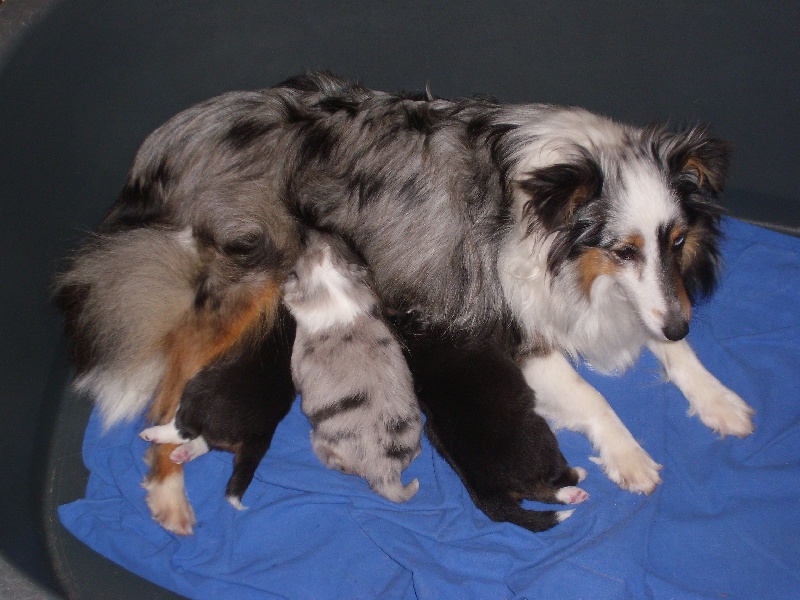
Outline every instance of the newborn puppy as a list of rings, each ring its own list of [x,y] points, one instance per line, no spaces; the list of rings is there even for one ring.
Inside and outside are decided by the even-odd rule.
[[[364,477],[373,491],[394,502],[405,502],[415,495],[419,487],[417,478],[403,487],[400,474],[420,452],[421,416],[413,389],[412,379],[399,344],[390,328],[380,317],[377,298],[370,288],[366,268],[344,242],[326,234],[309,231],[305,249],[284,286],[284,301],[297,321],[297,329],[291,363],[294,381],[302,397],[302,410],[312,424],[311,440],[314,452],[327,467]]]
[[[241,498],[249,486],[260,462],[269,448],[277,426],[288,412],[296,394],[290,371],[291,351],[294,339],[294,322],[284,307],[280,308],[273,327],[267,337],[258,345],[244,344],[220,358],[199,372],[185,387],[176,416],[169,424],[148,428],[139,434],[143,439],[158,443],[182,444],[171,453],[170,458],[177,463],[185,463],[208,451],[209,447],[226,450],[234,453],[234,468],[226,488],[226,497],[235,508],[243,509]]]
[[[507,521],[535,532],[548,529],[570,516],[573,511],[535,511],[522,508],[521,500],[526,499],[549,503],[576,504],[588,499],[588,493],[574,486],[587,475],[581,467],[571,468],[559,449],[557,439],[544,419],[534,412],[534,394],[506,350],[495,342],[442,335],[437,342],[431,343],[435,336],[426,336],[424,343],[412,334],[407,336],[409,364],[414,377],[418,398],[426,417],[426,433],[434,446],[460,476],[477,507],[494,521]]]

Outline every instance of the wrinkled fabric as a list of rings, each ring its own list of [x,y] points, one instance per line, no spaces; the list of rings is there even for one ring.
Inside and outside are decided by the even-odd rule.
[[[590,474],[582,486],[592,496],[565,523],[537,535],[506,523],[493,523],[475,508],[454,471],[423,440],[423,452],[404,474],[404,483],[418,476],[421,490],[410,502],[398,506],[373,494],[362,479],[325,469],[311,451],[308,423],[296,404],[278,429],[271,448],[242,502],[250,508],[238,512],[225,501],[224,488],[232,468],[231,454],[214,451],[185,466],[187,490],[198,520],[194,536],[180,537],[163,530],[149,516],[140,482],[147,471],[142,459],[146,446],[137,436],[142,422],[119,426],[102,436],[98,415],[91,416],[84,443],[84,460],[91,473],[85,499],[60,507],[60,519],[71,532],[95,550],[141,576],[190,598],[495,598],[796,598],[800,581],[800,240],[727,219],[723,249],[726,266],[717,295],[696,309],[689,340],[706,367],[756,409],[756,432],[746,439],[720,438],[687,413],[687,402],[675,387],[665,382],[657,361],[646,350],[635,367],[620,377],[602,377],[579,364],[579,371],[608,399],[628,428],[657,462],[663,464],[663,482],[651,496],[634,495],[613,485],[589,458],[593,451],[584,437],[569,431],[558,432],[561,449],[571,464],[585,467]]]

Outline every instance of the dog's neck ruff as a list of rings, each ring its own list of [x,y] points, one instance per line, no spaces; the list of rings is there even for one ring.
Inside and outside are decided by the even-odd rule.
[[[500,279],[505,297],[527,340],[551,350],[565,352],[575,359],[581,357],[593,368],[604,373],[620,372],[631,366],[639,357],[648,335],[635,310],[620,287],[609,277],[598,277],[591,289],[589,297],[584,293],[578,274],[570,262],[563,265],[556,277],[547,268],[547,256],[553,237],[526,236],[522,225],[506,241],[501,249],[498,264]]]

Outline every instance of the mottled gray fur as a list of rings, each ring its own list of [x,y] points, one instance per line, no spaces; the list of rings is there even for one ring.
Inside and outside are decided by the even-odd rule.
[[[368,285],[366,270],[338,239],[310,231],[306,248],[284,286],[284,300],[298,323],[292,358],[292,372],[295,384],[302,396],[302,409],[312,424],[311,440],[314,451],[325,466],[364,477],[375,492],[395,502],[405,502],[417,492],[420,484],[416,478],[404,487],[400,480],[401,473],[420,452],[421,418],[410,373],[398,342],[378,313],[377,298]]]

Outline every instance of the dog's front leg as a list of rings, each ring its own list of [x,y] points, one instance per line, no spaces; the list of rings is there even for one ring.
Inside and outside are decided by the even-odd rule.
[[[678,387],[688,400],[690,406],[689,411],[690,416],[696,414],[705,425],[722,435],[732,435],[744,437],[752,433],[754,428],[752,420],[753,409],[748,405],[735,393],[726,387],[710,373],[706,370],[686,340],[675,342],[650,341],[648,346],[664,367],[668,378]]]
[[[536,411],[547,419],[555,428],[565,428],[585,434],[600,455],[592,461],[600,464],[610,479],[625,489],[635,492],[649,494],[661,481],[659,474],[660,467],[636,441],[602,395],[583,379],[560,352],[553,352],[545,356],[533,356],[528,358],[522,367],[527,383],[536,392]]]

